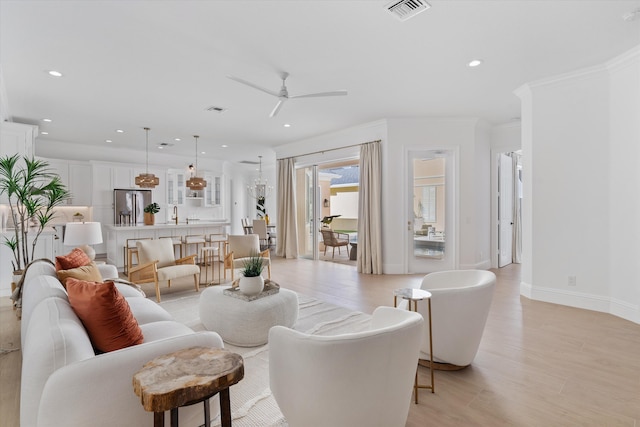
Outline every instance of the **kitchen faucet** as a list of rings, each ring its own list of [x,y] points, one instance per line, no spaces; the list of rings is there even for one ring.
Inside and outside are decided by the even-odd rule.
[[[175,221],[176,226],[178,223],[178,209],[177,205],[174,205],[173,212],[173,218]]]

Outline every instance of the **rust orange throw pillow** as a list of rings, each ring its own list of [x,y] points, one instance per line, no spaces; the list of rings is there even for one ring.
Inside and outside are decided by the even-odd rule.
[[[113,282],[98,283],[69,278],[67,282],[67,290],[70,303],[73,309],[84,325],[94,347],[98,350],[104,352],[112,351],[139,344],[143,342],[143,335],[137,321],[133,315],[127,302],[117,289]]]
[[[74,248],[69,254],[60,256],[56,256],[56,270],[65,270],[72,269],[83,266],[88,265],[91,261],[84,251],[78,248]]]

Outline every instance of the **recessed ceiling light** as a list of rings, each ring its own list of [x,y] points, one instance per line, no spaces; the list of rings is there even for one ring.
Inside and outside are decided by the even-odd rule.
[[[119,133],[124,133],[124,130],[120,129],[116,129],[116,132]]]
[[[207,153],[204,151],[202,151],[201,154],[203,154],[203,155]]]
[[[43,118],[45,119],[42,119],[42,121],[47,122],[52,122],[52,120],[47,118]]]
[[[469,67],[476,67],[482,64],[483,62],[483,61],[479,59],[475,59],[471,61],[468,64]]]
[[[48,135],[49,133],[45,131],[39,133],[42,135]]]
[[[162,150],[164,147],[165,146],[159,145],[157,148]]]
[[[285,123],[287,124],[282,125],[287,128],[291,127],[291,124]]]
[[[61,72],[53,70],[48,71],[48,74],[54,77],[61,77],[63,76]]]
[[[110,143],[113,141],[109,139],[106,139],[105,141],[106,143]]]
[[[179,138],[175,138],[174,140],[179,142],[180,141],[182,140]]]
[[[226,148],[229,146],[225,144],[224,144],[220,146],[222,147],[220,148]]]

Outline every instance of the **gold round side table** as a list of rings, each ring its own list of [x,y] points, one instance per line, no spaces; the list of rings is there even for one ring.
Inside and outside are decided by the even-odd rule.
[[[400,297],[408,301],[408,310],[417,312],[417,305],[418,301],[427,300],[428,308],[429,347],[430,353],[430,369],[431,385],[422,385],[418,384],[418,363],[416,367],[416,373],[414,383],[414,389],[415,403],[418,404],[418,388],[430,389],[432,393],[435,393],[433,356],[432,335],[431,308],[431,293],[422,289],[406,288],[403,288],[394,290],[394,307],[397,307],[397,299]]]

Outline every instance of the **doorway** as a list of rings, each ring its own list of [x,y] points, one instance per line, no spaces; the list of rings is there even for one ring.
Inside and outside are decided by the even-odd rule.
[[[498,215],[497,221],[498,267],[502,268],[512,263],[520,263],[522,246],[521,239],[521,226],[522,180],[522,165],[520,153],[516,152],[499,153],[497,161],[498,171],[497,211]]]
[[[455,268],[457,258],[455,217],[456,218],[455,152],[451,150],[422,150],[409,152],[407,159],[409,202],[408,210],[410,215],[407,221],[408,239],[408,273],[424,273]]]

